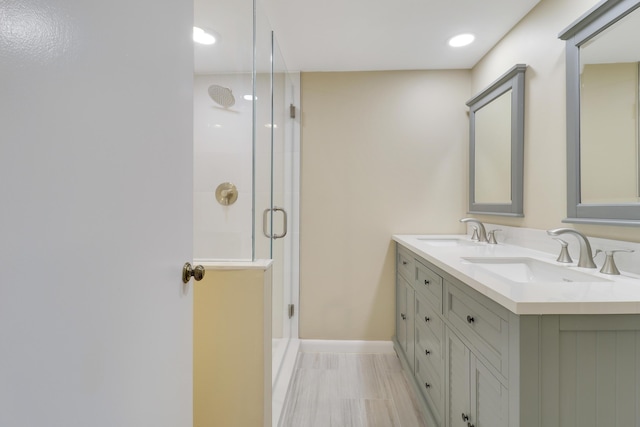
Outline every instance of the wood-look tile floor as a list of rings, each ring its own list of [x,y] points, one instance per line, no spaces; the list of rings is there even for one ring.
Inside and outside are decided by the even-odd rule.
[[[427,427],[417,404],[416,398],[402,370],[399,360],[395,354],[309,353],[298,353],[294,374],[286,398],[281,419],[280,427]]]

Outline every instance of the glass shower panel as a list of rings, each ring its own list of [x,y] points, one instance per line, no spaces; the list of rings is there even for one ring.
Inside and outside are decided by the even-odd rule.
[[[271,259],[271,241],[266,236],[270,235],[270,220],[269,216],[271,205],[271,175],[272,171],[271,156],[271,140],[272,102],[271,79],[272,57],[272,33],[270,25],[262,8],[257,3],[255,14],[255,28],[254,101],[254,121],[253,125],[254,139],[253,177],[254,181],[254,259]]]

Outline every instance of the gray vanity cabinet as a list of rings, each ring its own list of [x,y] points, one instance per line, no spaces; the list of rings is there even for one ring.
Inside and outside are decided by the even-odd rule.
[[[517,315],[404,247],[397,246],[397,308],[403,316],[397,315],[394,345],[402,363],[419,395],[429,426],[450,427],[640,427],[640,314],[556,315]]]

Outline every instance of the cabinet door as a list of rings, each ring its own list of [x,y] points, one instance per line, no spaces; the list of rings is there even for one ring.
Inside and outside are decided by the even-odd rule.
[[[405,280],[399,275],[397,275],[396,284],[396,337],[406,355],[407,330],[406,319],[407,309],[407,289]]]
[[[486,366],[471,353],[470,363],[471,362],[471,410],[470,423],[476,427],[506,427],[508,424],[508,393],[507,389],[492,373]]]
[[[447,425],[450,427],[467,427],[471,416],[470,393],[470,351],[457,336],[448,330],[447,333],[447,376],[448,410],[448,421]]]
[[[447,330],[447,375],[449,403],[448,407],[449,427],[506,427],[508,423],[508,390],[497,378],[469,349],[455,334]]]
[[[396,296],[396,336],[406,356],[407,360],[412,372],[414,371],[414,350],[415,346],[414,329],[415,308],[414,307],[414,290],[401,275],[397,275]]]

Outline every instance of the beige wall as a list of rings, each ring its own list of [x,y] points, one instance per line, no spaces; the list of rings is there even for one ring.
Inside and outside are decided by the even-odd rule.
[[[476,65],[472,72],[472,91],[476,94],[516,63],[526,63],[529,67],[526,73],[525,106],[524,218],[506,218],[486,216],[479,216],[482,220],[509,225],[543,229],[562,226],[561,220],[566,217],[566,147],[565,42],[557,38],[558,34],[599,1],[596,0],[542,0],[540,4],[517,25],[499,44]],[[640,228],[588,225],[567,225],[576,228],[591,236],[640,242]]]
[[[390,340],[394,332],[394,247],[389,236],[398,233],[457,233],[464,229],[457,220],[465,215],[467,203],[467,162],[468,126],[466,102],[470,96],[470,71],[405,71],[399,72],[302,73],[301,220],[300,337],[310,339]]]

